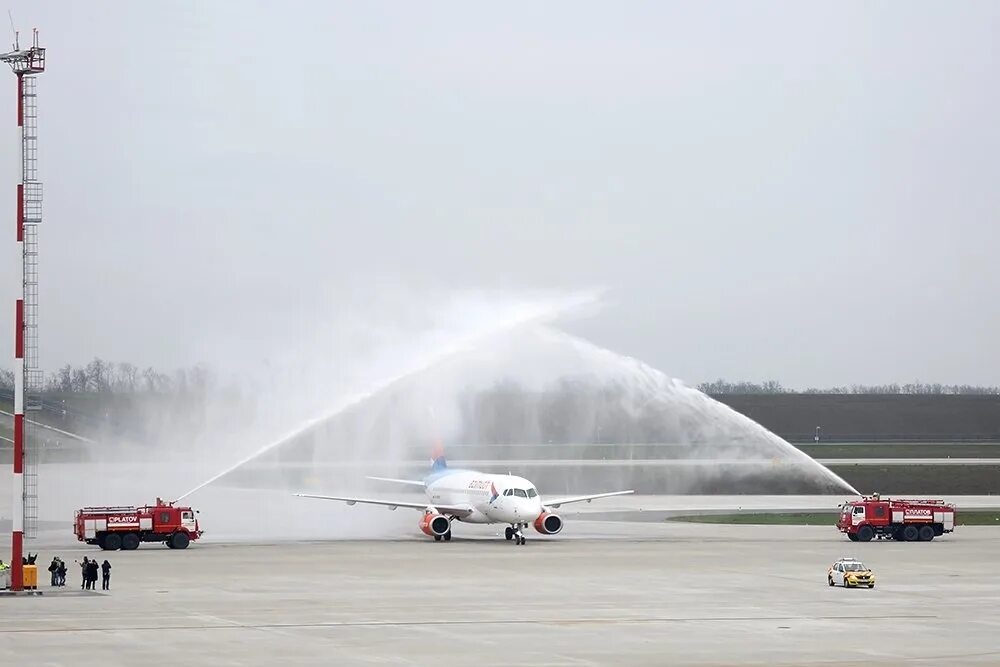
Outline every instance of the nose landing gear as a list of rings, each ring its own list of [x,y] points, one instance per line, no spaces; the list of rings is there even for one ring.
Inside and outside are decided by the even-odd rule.
[[[525,545],[526,539],[521,531],[521,524],[514,524],[505,528],[505,539],[509,541],[513,539],[515,540],[515,544],[520,545]]]

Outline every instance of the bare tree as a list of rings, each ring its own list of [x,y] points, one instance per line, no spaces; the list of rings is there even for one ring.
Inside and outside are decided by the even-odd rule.
[[[134,393],[136,389],[136,381],[138,372],[138,368],[130,363],[127,362],[118,364],[118,372],[122,390],[128,393]]]
[[[101,392],[108,391],[109,387],[108,380],[108,363],[96,357],[86,366],[86,371],[90,386],[94,391]]]
[[[142,373],[145,384],[145,390],[152,393],[157,391],[158,387],[158,373],[153,367],[147,367]]]
[[[89,382],[87,371],[84,369],[81,368],[72,370],[72,390],[75,392],[86,392],[88,388]]]
[[[57,380],[58,390],[64,392],[73,392],[73,369],[68,363],[57,372]]]

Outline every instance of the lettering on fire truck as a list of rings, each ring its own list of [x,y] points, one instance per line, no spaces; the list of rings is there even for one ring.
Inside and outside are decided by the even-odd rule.
[[[137,524],[139,521],[137,515],[126,515],[122,516],[118,515],[112,515],[107,518],[107,524]]]

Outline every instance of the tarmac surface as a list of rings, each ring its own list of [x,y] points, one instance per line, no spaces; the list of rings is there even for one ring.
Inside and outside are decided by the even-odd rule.
[[[60,667],[135,663],[151,667],[186,665],[505,665],[955,665],[1000,663],[1000,570],[994,565],[1000,549],[1000,529],[967,527],[929,543],[850,543],[831,527],[731,526],[669,522],[587,521],[579,517],[555,538],[528,533],[528,544],[519,547],[496,536],[497,528],[455,525],[455,540],[437,543],[416,533],[415,524],[396,539],[255,544],[205,540],[182,552],[145,544],[138,551],[106,553],[64,540],[38,546],[40,564],[58,552],[69,564],[87,554],[113,563],[112,590],[108,593],[79,591],[79,569],[71,568],[67,588],[54,590],[43,584],[41,597],[0,597],[0,664]],[[826,568],[842,555],[862,558],[876,571],[875,589],[846,590],[826,586]]]

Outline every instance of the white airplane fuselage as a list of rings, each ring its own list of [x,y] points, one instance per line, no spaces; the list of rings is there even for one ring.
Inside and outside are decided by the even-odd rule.
[[[468,505],[473,509],[472,513],[457,520],[467,523],[488,524],[492,523],[515,524],[529,524],[539,517],[543,509],[542,502],[534,485],[526,479],[518,476],[493,474],[461,469],[446,469],[430,474],[424,481],[426,495],[430,505]]]
[[[422,480],[368,477],[372,480],[421,487],[425,494],[426,502],[415,502],[414,498],[396,499],[295,493],[300,497],[344,502],[350,505],[362,504],[383,506],[393,510],[402,507],[422,511],[420,530],[437,541],[451,541],[451,525],[453,521],[481,524],[507,524],[505,538],[523,546],[526,540],[521,529],[533,524],[536,531],[545,535],[556,535],[562,530],[563,520],[552,510],[570,503],[589,502],[596,499],[632,494],[633,490],[617,491],[564,497],[551,497],[543,501],[534,485],[528,480],[520,476],[487,473],[471,470],[449,468],[442,455],[434,459],[430,474]]]

